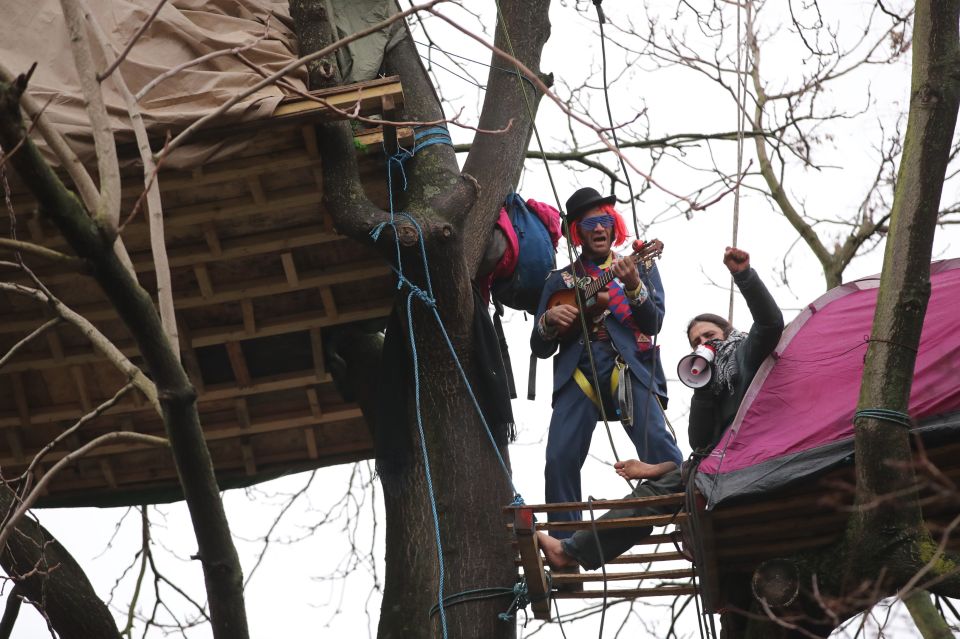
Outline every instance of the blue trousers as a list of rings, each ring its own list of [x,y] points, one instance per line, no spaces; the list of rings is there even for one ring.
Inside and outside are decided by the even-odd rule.
[[[545,498],[548,503],[582,501],[580,471],[587,457],[594,430],[600,418],[599,408],[584,393],[572,377],[553,397],[553,411],[550,424],[546,452],[545,479]],[[679,467],[682,457],[673,436],[667,430],[661,408],[657,403],[657,396],[633,377],[632,384],[634,411],[632,426],[624,427],[634,444],[639,459],[652,464],[673,460]],[[615,404],[609,396],[611,363],[601,356],[596,363],[605,400],[604,404],[608,422],[617,421]],[[548,513],[549,521],[581,520],[579,512]],[[551,530],[552,535],[559,538],[569,537],[571,533]]]

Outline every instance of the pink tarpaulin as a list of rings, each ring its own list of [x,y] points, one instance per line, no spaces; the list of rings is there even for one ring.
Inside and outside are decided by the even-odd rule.
[[[853,418],[858,399],[865,356],[875,308],[879,278],[875,276],[836,287],[808,306],[787,328],[775,352],[762,366],[725,438],[699,466],[705,480],[712,483],[729,474],[740,474],[738,486],[748,486],[747,469],[759,468],[756,479],[765,479],[774,472],[788,479],[786,460],[802,460],[804,451],[815,451],[853,436]],[[957,316],[960,311],[960,258],[931,264],[931,292],[914,373],[909,412],[915,421],[960,411],[960,331]],[[811,470],[809,463],[803,463],[805,473]]]

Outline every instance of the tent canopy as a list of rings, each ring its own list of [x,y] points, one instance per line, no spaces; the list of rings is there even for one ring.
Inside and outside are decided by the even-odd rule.
[[[731,498],[765,493],[837,465],[853,453],[853,423],[880,280],[878,275],[837,286],[809,305],[785,330],[780,343],[758,372],[733,423],[710,455],[700,464],[697,486],[707,498],[709,509]],[[960,258],[931,264],[931,291],[914,372],[909,412],[921,431],[931,434],[960,430],[960,341],[953,305],[960,297]]]

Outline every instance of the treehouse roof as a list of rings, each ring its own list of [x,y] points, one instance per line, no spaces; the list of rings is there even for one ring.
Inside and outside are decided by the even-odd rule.
[[[808,306],[786,329],[780,343],[760,369],[746,395],[735,420],[713,452],[700,465],[696,486],[706,496],[708,509],[735,498],[768,493],[841,464],[850,459],[853,452],[853,424],[880,279],[878,274],[833,288]],[[908,413],[928,439],[954,436],[960,431],[960,334],[957,330],[956,303],[960,298],[960,258],[936,262],[931,265],[931,291],[916,361]]]

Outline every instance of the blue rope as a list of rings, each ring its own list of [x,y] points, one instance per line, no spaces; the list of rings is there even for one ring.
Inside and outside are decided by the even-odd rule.
[[[857,409],[853,418],[854,422],[861,418],[869,418],[894,423],[909,429],[913,427],[913,422],[909,414],[904,412],[891,409],[876,408]]]
[[[388,200],[390,217],[389,221],[378,224],[369,233],[376,243],[386,226],[393,227],[396,252],[396,267],[392,267],[397,276],[397,290],[407,287],[406,313],[408,324],[408,334],[413,362],[415,405],[421,452],[423,456],[426,482],[435,532],[439,570],[439,580],[436,605],[431,608],[430,616],[439,611],[443,639],[448,637],[445,602],[473,592],[459,593],[448,598],[444,598],[445,565],[437,505],[423,423],[421,404],[419,361],[413,326],[412,306],[414,297],[418,299],[432,312],[493,448],[498,461],[509,483],[514,496],[512,505],[522,505],[524,501],[514,486],[510,472],[497,446],[491,430],[443,323],[436,306],[422,229],[416,219],[407,213],[395,211],[393,195],[393,171],[395,166],[403,178],[403,190],[407,189],[407,179],[403,163],[421,150],[435,144],[452,144],[447,129],[442,126],[417,129],[414,135],[415,144],[412,150],[401,148],[387,159]],[[397,225],[397,217],[403,217],[416,228],[426,285],[425,291],[419,287],[405,276],[402,262]],[[502,589],[496,596],[513,595],[514,599],[507,611],[498,616],[505,621],[513,620],[516,609],[528,605],[529,599],[525,582],[521,581],[512,589]]]
[[[414,138],[415,144],[413,150],[414,155],[419,151],[435,144],[447,144],[452,146],[452,141],[446,128],[441,126],[414,129]]]
[[[422,419],[420,400],[420,385],[419,366],[413,329],[412,310],[412,299],[417,295],[412,289],[407,298],[407,313],[409,336],[413,359],[414,368],[416,417],[420,440],[421,449],[424,459],[425,474],[435,530],[439,568],[438,603],[443,638],[447,639],[447,627],[445,610],[443,604],[443,594],[445,575],[444,560],[438,515],[426,442]]]

